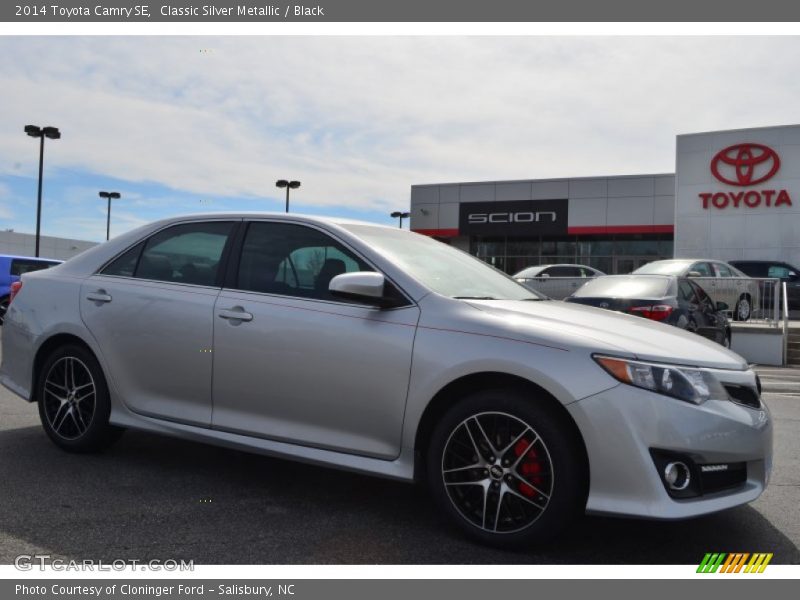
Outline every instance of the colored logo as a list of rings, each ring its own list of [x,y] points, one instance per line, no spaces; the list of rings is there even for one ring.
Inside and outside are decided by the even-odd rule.
[[[711,173],[721,182],[736,186],[751,186],[768,180],[776,174],[780,167],[780,159],[777,153],[766,145],[751,143],[744,143],[727,147],[716,154],[711,161]]]
[[[773,556],[773,553],[732,553],[728,554],[724,553],[707,553],[704,557],[697,569],[696,573],[748,573],[752,574],[759,573],[763,573]]]

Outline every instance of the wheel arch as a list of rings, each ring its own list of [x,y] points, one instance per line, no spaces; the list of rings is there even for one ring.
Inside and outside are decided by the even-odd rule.
[[[96,354],[89,344],[79,336],[71,333],[58,333],[47,338],[37,349],[34,358],[32,370],[31,389],[31,402],[38,402],[36,395],[36,384],[42,367],[46,359],[55,349],[68,344],[73,344],[81,346],[97,358]]]
[[[583,437],[575,421],[560,401],[543,387],[530,380],[519,376],[501,372],[490,371],[474,373],[462,376],[448,383],[437,392],[427,405],[419,421],[414,440],[414,479],[419,482],[424,481],[425,461],[432,433],[436,424],[453,404],[466,394],[489,389],[506,388],[535,394],[536,401],[544,403],[554,411],[565,429],[578,445],[583,457],[586,470],[586,484],[588,490],[589,476],[589,465],[588,454]]]

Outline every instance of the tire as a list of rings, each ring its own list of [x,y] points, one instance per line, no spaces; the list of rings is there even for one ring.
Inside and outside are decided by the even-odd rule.
[[[93,354],[82,346],[71,344],[58,348],[48,356],[38,374],[35,389],[42,425],[49,438],[63,450],[76,453],[92,453],[106,449],[118,439],[124,430],[109,424],[110,398],[106,381],[99,364]]]
[[[446,517],[470,537],[482,543],[505,548],[530,547],[548,542],[584,515],[588,490],[588,467],[583,447],[567,418],[548,405],[538,402],[527,393],[512,389],[495,389],[476,392],[465,397],[449,410],[434,428],[426,456],[427,481],[435,502]],[[495,440],[491,450],[486,442],[489,437]]]
[[[5,316],[9,306],[9,298],[10,297],[6,296],[0,299],[0,326],[2,326],[4,322]]]
[[[733,315],[735,321],[746,321],[750,319],[752,312],[752,303],[749,294],[744,294],[737,300]]]

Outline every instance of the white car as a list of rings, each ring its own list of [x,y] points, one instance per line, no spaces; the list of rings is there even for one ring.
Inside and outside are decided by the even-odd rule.
[[[571,295],[591,279],[605,275],[605,273],[588,266],[576,264],[548,264],[529,267],[513,275],[514,279],[528,288],[543,294],[553,299],[562,300]]]
[[[639,317],[545,299],[472,256],[419,234],[372,224],[290,215],[232,213],[185,216],[149,224],[91,249],[55,268],[23,275],[6,313],[0,382],[27,401],[37,402],[44,431],[57,446],[71,452],[102,451],[127,428],[409,481],[426,481],[443,514],[475,539],[502,546],[542,543],[576,521],[585,512],[664,519],[693,517],[754,501],[766,487],[771,465],[772,423],[755,374],[740,356],[702,337]]]

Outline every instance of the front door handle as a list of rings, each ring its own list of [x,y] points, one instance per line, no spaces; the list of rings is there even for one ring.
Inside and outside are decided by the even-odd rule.
[[[103,303],[112,302],[112,296],[106,293],[105,290],[99,290],[95,292],[91,292],[87,294],[86,298],[91,301]]]
[[[220,310],[218,314],[220,318],[231,320],[246,321],[253,321],[253,316],[251,313],[245,312],[242,307],[232,307],[234,308]]]

